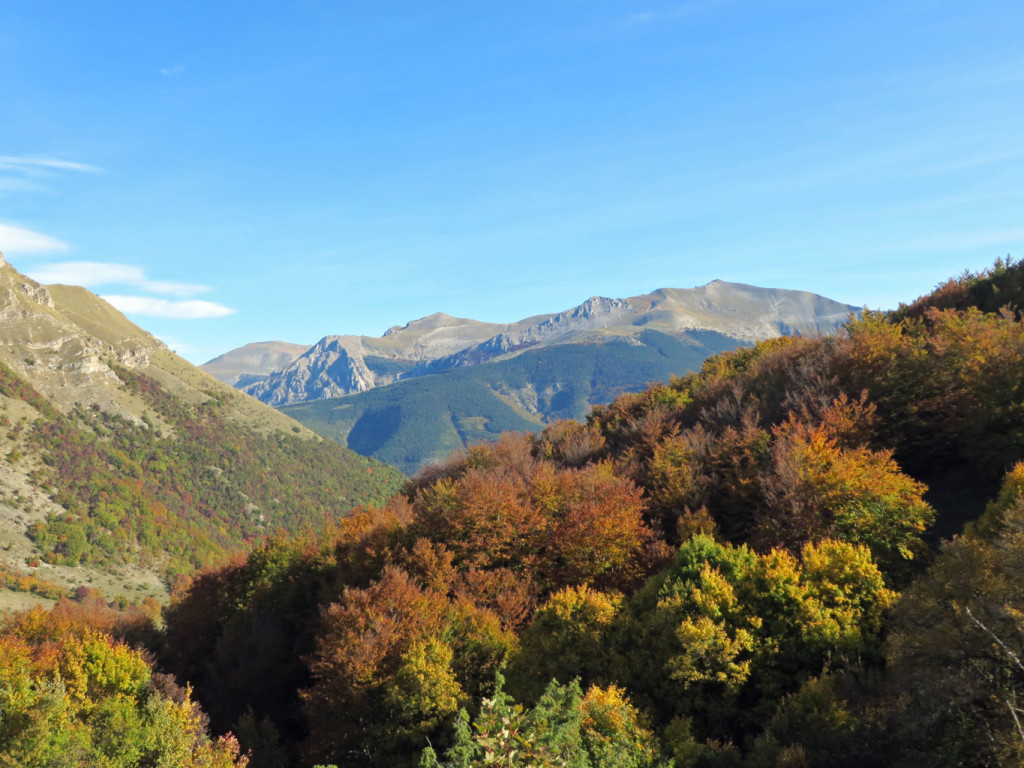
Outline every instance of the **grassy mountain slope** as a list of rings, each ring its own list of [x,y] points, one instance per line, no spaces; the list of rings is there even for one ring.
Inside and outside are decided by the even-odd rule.
[[[399,472],[323,440],[284,415],[244,395],[188,363],[89,291],[73,286],[39,286],[0,260],[0,548],[0,586],[30,589],[36,596],[51,597],[69,586],[91,583],[111,595],[129,591],[161,592],[170,576],[222,561],[267,533],[319,526],[356,505],[385,498],[402,481]],[[23,596],[6,602],[0,592],[0,608],[24,600]]]
[[[682,339],[655,331],[643,331],[634,343],[624,340],[607,343],[572,344],[529,351],[504,360],[401,381],[365,392],[282,407],[282,411],[325,437],[329,437],[362,454],[390,463],[409,474],[470,444],[493,439],[502,431],[517,430],[538,431],[548,421],[583,418],[593,405],[608,402],[618,395],[699,367],[705,356],[737,346],[735,340],[712,332],[695,332]]]
[[[489,439],[506,430],[536,430],[542,427],[540,420],[513,406],[477,377],[465,377],[455,373],[424,377],[358,394],[283,407],[286,413],[315,431],[365,455],[384,461],[408,472],[413,472],[426,462],[437,461],[471,443]]]

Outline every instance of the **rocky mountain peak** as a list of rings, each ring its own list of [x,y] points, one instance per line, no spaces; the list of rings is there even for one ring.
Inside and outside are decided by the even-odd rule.
[[[588,299],[578,306],[559,314],[555,318],[584,318],[591,319],[606,316],[628,310],[630,305],[624,300],[596,296]]]

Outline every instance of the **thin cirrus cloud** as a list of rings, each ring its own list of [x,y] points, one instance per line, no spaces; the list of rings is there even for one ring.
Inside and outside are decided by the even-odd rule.
[[[10,255],[31,255],[68,252],[69,248],[67,244],[56,238],[21,227],[0,223],[0,252]]]
[[[87,164],[64,160],[56,158],[27,156],[0,156],[0,169],[6,170],[28,172],[35,170],[64,170],[95,173],[99,173],[103,169]]]
[[[119,310],[128,314],[143,315],[155,317],[175,319],[205,319],[222,317],[234,314],[235,310],[214,302],[199,300],[187,300],[173,301],[161,298],[119,295],[103,295],[102,298]]]
[[[49,179],[66,172],[91,173],[102,173],[103,169],[89,164],[45,156],[28,156],[0,155],[0,194],[46,190]]]
[[[208,286],[187,283],[151,280],[146,277],[143,269],[134,265],[81,261],[49,264],[42,266],[30,272],[29,276],[36,281],[46,284],[56,283],[78,285],[90,288],[106,285],[128,285],[148,292],[179,297],[187,297],[210,290]]]

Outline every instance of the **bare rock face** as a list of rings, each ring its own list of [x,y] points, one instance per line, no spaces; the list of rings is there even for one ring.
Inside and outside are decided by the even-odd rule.
[[[43,286],[29,282],[23,282],[18,286],[32,301],[52,309],[54,308],[53,300],[48,290]]]
[[[118,352],[111,343],[86,333],[61,313],[50,290],[24,277],[4,261],[0,265],[0,360],[21,375],[31,381],[35,387],[59,403],[70,388],[102,388],[105,380],[113,385],[116,379],[108,363]]]
[[[331,397],[372,388],[375,384],[374,376],[369,370],[360,354],[351,355],[345,345],[344,337],[326,337],[282,371],[271,373],[268,377],[246,386],[244,391],[271,405],[278,405],[325,397]]]
[[[631,340],[647,330],[656,330],[679,338],[692,331],[711,331],[747,343],[782,335],[832,333],[858,309],[811,293],[763,288],[741,284],[715,281],[692,289],[661,289],[648,294],[623,299],[595,297],[565,311],[534,317],[504,325],[457,318],[439,313],[390,328],[379,338],[360,336],[328,336],[282,368],[257,378],[249,377],[239,385],[244,391],[274,406],[360,392],[405,378],[486,363],[547,345]]]

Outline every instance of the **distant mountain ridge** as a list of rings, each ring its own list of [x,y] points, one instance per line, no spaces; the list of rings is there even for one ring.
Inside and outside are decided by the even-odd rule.
[[[739,344],[795,333],[807,335],[832,332],[859,308],[802,291],[762,288],[743,284],[716,281],[691,289],[663,288],[648,294],[626,298],[593,297],[563,312],[530,317],[511,324],[486,323],[439,313],[391,328],[380,338],[361,336],[327,336],[282,368],[238,386],[264,403],[278,406],[363,392],[404,379],[505,359],[529,350],[559,345],[637,339],[642,332],[652,330],[683,339],[688,332],[709,331],[728,337]]]

